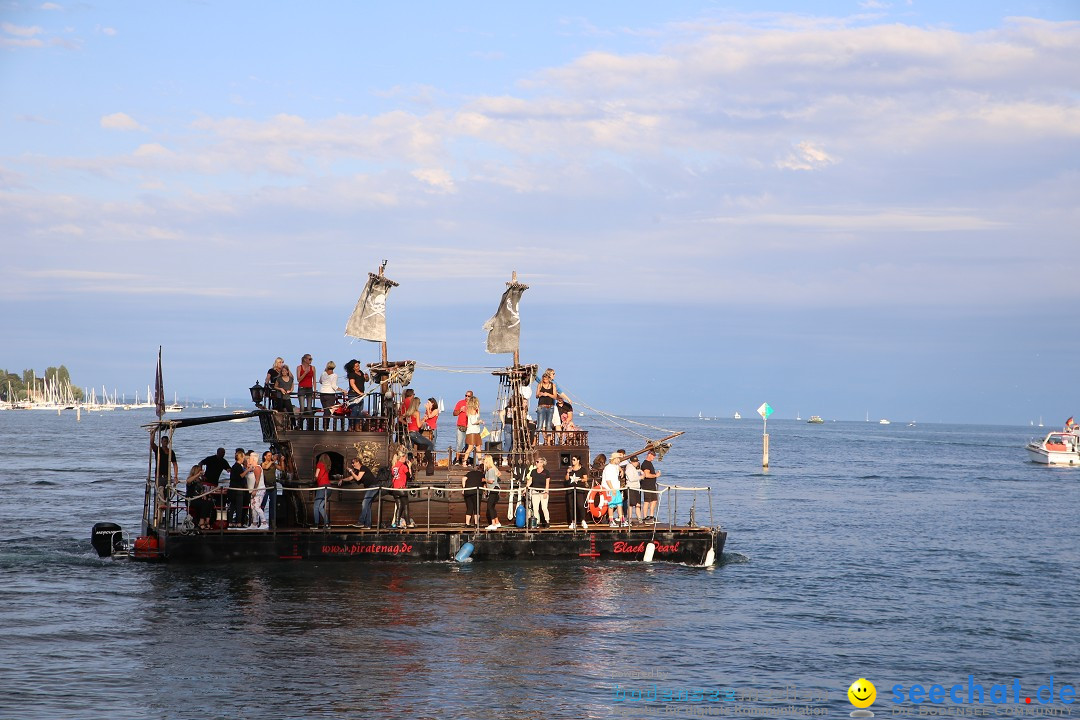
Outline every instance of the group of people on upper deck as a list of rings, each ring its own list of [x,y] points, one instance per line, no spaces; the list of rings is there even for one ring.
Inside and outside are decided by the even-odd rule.
[[[294,375],[282,357],[277,357],[265,376],[265,389],[272,408],[290,414],[298,411],[301,417],[311,418],[309,427],[314,428],[316,395],[321,405],[323,430],[330,427],[333,414],[346,406],[350,418],[359,418],[366,414],[362,403],[370,376],[363,371],[361,362],[354,359],[345,364],[346,388],[340,387],[335,361],[328,361],[317,380],[311,354],[304,354]],[[502,411],[502,451],[508,456],[516,443],[526,442],[537,433],[540,442],[565,442],[577,428],[574,422],[574,409],[567,394],[561,391],[555,381],[556,370],[548,367],[536,382],[536,420],[530,418],[528,397],[520,393],[512,394]],[[427,453],[437,447],[439,404],[434,397],[422,402],[413,389],[405,389],[396,414],[414,447]],[[473,465],[479,456],[489,432],[481,415],[479,400],[471,389],[452,408],[457,430],[455,464]],[[298,408],[291,402],[294,396],[297,400]]]

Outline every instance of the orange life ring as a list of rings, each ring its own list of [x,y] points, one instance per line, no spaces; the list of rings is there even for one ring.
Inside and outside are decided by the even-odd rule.
[[[587,497],[587,505],[590,513],[594,519],[598,519],[599,517],[603,516],[606,511],[607,506],[611,499],[611,495],[602,486],[595,486],[589,493]]]

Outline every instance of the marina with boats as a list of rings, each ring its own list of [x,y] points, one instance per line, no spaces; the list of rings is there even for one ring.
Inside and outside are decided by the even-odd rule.
[[[348,336],[381,344],[381,360],[366,365],[370,387],[330,408],[294,410],[291,400],[258,383],[249,390],[255,408],[245,413],[157,420],[145,426],[152,438],[139,538],[129,545],[120,526],[105,521],[93,526],[92,541],[99,554],[149,561],[206,562],[337,559],[446,561],[493,560],[661,560],[695,566],[712,566],[721,555],[727,535],[713,515],[710,488],[659,484],[654,490],[601,487],[600,480],[636,458],[662,460],[679,434],[652,427],[656,439],[640,438],[640,446],[626,454],[594,455],[587,430],[532,422],[528,399],[551,375],[519,360],[520,298],[528,286],[510,279],[494,316],[485,325],[488,352],[512,354],[512,364],[489,372],[496,384],[498,415],[482,448],[486,467],[499,478],[497,484],[472,482],[480,474],[449,441],[444,443],[409,426],[401,412],[418,362],[387,359],[385,307],[388,292],[398,285],[384,275],[385,264],[370,276],[345,331]],[[204,494],[217,503],[209,527],[197,528],[192,518],[192,497],[169,481],[169,456],[158,449],[172,447],[174,435],[190,427],[248,418],[258,419],[263,441],[281,458],[280,471],[271,495],[273,521],[261,526],[231,527],[225,514],[223,492],[211,487]],[[627,522],[618,508],[632,491],[651,496],[663,510],[634,524]],[[508,519],[507,527],[496,521],[483,530],[477,518],[484,503]],[[552,480],[544,490],[531,487],[532,475],[545,464]],[[368,470],[371,481],[355,482],[349,470],[356,462]],[[537,492],[547,495],[540,518],[532,515]],[[398,466],[408,468],[409,481],[396,475]]]

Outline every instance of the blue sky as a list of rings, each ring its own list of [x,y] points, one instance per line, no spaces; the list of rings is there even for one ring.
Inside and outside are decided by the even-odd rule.
[[[306,351],[324,360],[374,359],[377,348],[341,336],[366,274],[384,260],[400,286],[390,297],[390,355],[436,365],[497,366],[506,358],[484,355],[482,328],[513,269],[532,287],[522,300],[524,360],[558,368],[562,383],[591,406],[636,413],[746,415],[767,399],[782,417],[809,415],[1027,424],[1040,416],[1055,423],[1080,410],[1072,369],[1079,356],[1080,202],[1080,6],[1075,2],[868,2],[464,3],[5,3],[0,6],[0,236],[5,258],[0,295],[0,366],[18,370],[66,363],[77,383],[134,392],[152,381],[156,348],[165,345],[167,391],[194,398],[239,397],[279,353],[292,365]],[[467,383],[495,395],[487,378],[424,372],[415,380],[420,393],[457,397]]]

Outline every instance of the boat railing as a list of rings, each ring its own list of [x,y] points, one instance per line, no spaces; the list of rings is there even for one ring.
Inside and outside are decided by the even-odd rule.
[[[492,489],[436,485],[414,485],[403,488],[383,487],[343,487],[331,485],[319,487],[289,487],[282,491],[313,494],[324,491],[327,517],[342,495],[352,495],[352,505],[364,500],[367,493],[372,493],[372,517],[382,519],[384,499],[396,505],[398,493],[406,492],[410,506],[417,502],[424,502],[425,516],[423,524],[416,523],[417,528],[428,533],[446,529],[446,523],[433,523],[432,502],[465,503],[467,493],[475,493],[477,517],[487,501],[489,492],[499,497],[496,507],[509,519],[514,513],[508,509],[523,503],[530,517],[529,489],[522,486]],[[716,527],[711,499],[711,488],[666,485],[655,491],[641,490],[643,502],[653,495],[659,503],[667,496],[664,503],[667,528],[701,528],[697,515],[697,497],[702,493],[706,494],[709,517],[708,527]],[[198,532],[187,513],[188,503],[197,498],[221,496],[218,489],[189,498],[181,491],[173,493],[164,520],[164,529],[171,534],[189,534]],[[570,519],[575,532],[581,531],[581,521],[593,523],[595,517],[587,510],[594,488],[576,487],[549,488],[550,503],[561,502],[564,494],[570,492],[577,496],[572,502],[573,514]],[[214,530],[199,531],[203,534],[226,533],[229,528],[223,517],[225,503],[218,503],[218,521]],[[280,523],[273,522],[265,530],[269,532],[295,532],[295,526],[280,527]],[[396,506],[392,516],[391,525],[398,523]],[[679,505],[680,497],[684,498],[681,523]],[[266,488],[265,493],[276,493],[275,488]],[[285,509],[279,506],[275,512],[281,514]],[[691,499],[688,507],[685,498],[689,494]]]

